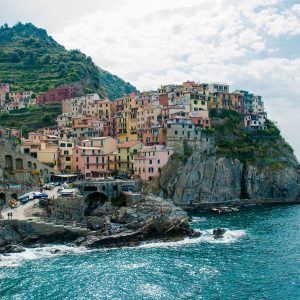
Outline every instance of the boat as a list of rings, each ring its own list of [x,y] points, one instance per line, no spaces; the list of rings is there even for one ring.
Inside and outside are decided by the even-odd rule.
[[[59,193],[61,196],[65,196],[66,197],[71,196],[75,196],[77,192],[77,189],[62,189],[64,190],[60,190]]]
[[[229,213],[235,211],[235,212],[239,211],[239,209],[235,207],[228,207],[225,206],[217,208],[212,208],[212,211],[216,213]]]
[[[44,198],[48,198],[48,194],[39,192],[34,192],[34,198],[37,199]]]
[[[28,202],[29,201],[34,199],[34,192],[28,192],[30,193],[26,193],[18,198],[18,199],[20,202],[20,203],[24,204]]]

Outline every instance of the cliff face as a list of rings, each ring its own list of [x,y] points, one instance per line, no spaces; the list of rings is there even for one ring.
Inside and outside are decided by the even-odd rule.
[[[159,188],[164,197],[172,198],[175,203],[180,205],[209,206],[242,200],[243,203],[300,201],[300,168],[292,149],[281,136],[279,130],[272,122],[268,121],[268,130],[249,131],[244,129],[242,124],[243,116],[237,113],[228,111],[214,111],[214,133],[216,144],[208,151],[199,149],[190,156],[186,156],[184,153],[173,156],[163,169],[159,182]]]
[[[297,200],[300,194],[300,175],[296,164],[291,164],[281,168],[273,168],[269,166],[263,168],[258,166],[244,163],[237,159],[220,156],[216,154],[208,155],[199,151],[194,153],[185,164],[179,163],[180,167],[176,173],[172,167],[172,174],[168,167],[163,170],[160,182],[160,186],[166,196],[172,198],[175,203],[181,205],[188,205],[190,204],[198,206],[209,204],[217,204],[244,199],[251,203],[259,200],[270,201],[293,201]]]

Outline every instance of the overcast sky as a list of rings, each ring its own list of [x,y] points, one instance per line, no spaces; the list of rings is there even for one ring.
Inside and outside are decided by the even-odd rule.
[[[299,1],[261,0],[125,0],[28,0],[24,1],[12,0],[0,0],[0,22],[12,25],[18,21],[32,23],[47,30],[56,40],[68,49],[78,49],[92,57],[96,64],[130,82],[141,90],[154,89],[162,84],[177,83],[187,80],[230,83],[232,88],[246,89],[262,95],[270,118],[277,121],[284,136],[294,148],[296,155],[300,160],[300,108],[299,104],[300,88],[300,7]]]

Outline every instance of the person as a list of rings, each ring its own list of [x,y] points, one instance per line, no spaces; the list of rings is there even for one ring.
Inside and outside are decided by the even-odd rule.
[[[73,228],[76,227],[76,221],[74,219],[73,224]]]
[[[164,212],[162,208],[161,208],[160,212],[160,216],[163,217],[164,216]]]

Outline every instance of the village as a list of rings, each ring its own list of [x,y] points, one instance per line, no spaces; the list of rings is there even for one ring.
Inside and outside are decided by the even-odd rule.
[[[76,97],[76,86],[72,85],[62,86],[51,89],[43,94],[36,96],[31,91],[17,92],[10,92],[10,86],[6,83],[0,83],[0,105],[2,113],[30,106],[40,106],[50,104],[60,104],[62,113],[56,118],[56,126],[46,127],[29,133],[27,139],[17,127],[10,133],[20,139],[22,152],[53,168],[59,173],[72,175],[79,179],[87,180],[97,178],[102,179],[116,177],[123,178],[130,177],[144,181],[149,181],[156,177],[160,176],[161,170],[167,163],[172,154],[182,154],[187,147],[208,150],[214,146],[213,129],[210,111],[214,109],[232,110],[241,114],[244,119],[244,127],[249,130],[267,129],[267,117],[261,96],[242,90],[229,91],[229,85],[220,83],[196,83],[190,80],[179,85],[162,85],[158,90],[132,93],[116,100],[102,99],[95,93]]]

